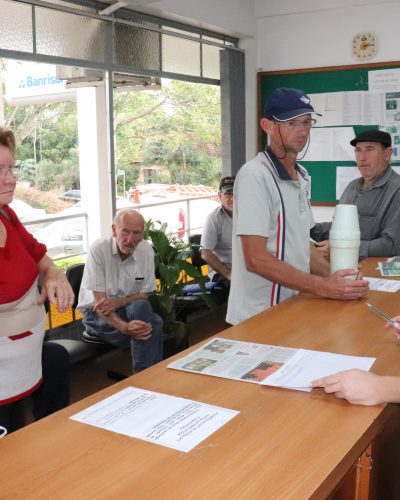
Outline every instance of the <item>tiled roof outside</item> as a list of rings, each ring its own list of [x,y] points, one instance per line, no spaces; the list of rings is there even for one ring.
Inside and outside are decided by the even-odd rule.
[[[136,191],[139,191],[140,197],[145,196],[157,196],[161,197],[163,196],[167,197],[172,196],[186,198],[209,195],[210,196],[216,196],[218,192],[217,189],[209,186],[188,184],[190,185],[170,184],[145,184],[143,185],[137,185],[135,189],[131,188],[127,194],[131,195]]]

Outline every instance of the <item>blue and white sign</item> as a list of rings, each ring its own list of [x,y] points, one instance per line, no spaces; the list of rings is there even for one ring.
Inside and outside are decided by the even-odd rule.
[[[9,60],[6,65],[5,76],[6,97],[7,101],[10,105],[25,104],[30,104],[42,102],[47,102],[75,100],[75,90],[66,88],[64,80],[59,80],[56,76],[56,66],[52,65],[37,63]]]

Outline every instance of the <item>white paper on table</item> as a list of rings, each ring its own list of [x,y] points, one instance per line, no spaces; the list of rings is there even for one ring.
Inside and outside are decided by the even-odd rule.
[[[369,281],[369,288],[370,290],[394,293],[400,290],[400,280],[387,279],[381,278],[367,277],[363,277],[364,280]]]
[[[310,383],[314,380],[346,370],[357,368],[363,370],[369,370],[374,362],[376,358],[366,357],[360,357],[336,354],[333,353],[299,349],[297,353],[286,363],[279,369],[271,375],[264,379],[260,384],[264,385],[287,388],[309,392],[312,390]]]
[[[237,415],[238,411],[202,403],[187,399],[154,392],[133,387],[128,387],[92,406],[70,417],[73,420],[175,449],[184,452],[188,452],[205,439]]]

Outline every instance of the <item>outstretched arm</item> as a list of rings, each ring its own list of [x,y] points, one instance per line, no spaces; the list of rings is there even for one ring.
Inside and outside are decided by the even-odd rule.
[[[288,288],[310,293],[327,298],[345,300],[354,300],[359,298],[368,291],[368,282],[360,279],[352,280],[345,279],[345,276],[352,275],[356,275],[359,271],[350,269],[338,271],[334,274],[327,277],[324,277],[304,272],[276,258],[266,250],[267,238],[261,236],[248,235],[241,236],[241,240],[246,267],[249,272],[253,272],[273,282],[278,283]]]

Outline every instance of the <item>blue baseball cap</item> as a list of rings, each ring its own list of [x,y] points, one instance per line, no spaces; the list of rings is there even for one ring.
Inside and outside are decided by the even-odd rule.
[[[310,99],[303,90],[292,88],[276,88],[268,98],[265,105],[263,117],[271,120],[286,121],[307,114],[313,113],[322,116],[321,114],[316,113],[310,102]]]

